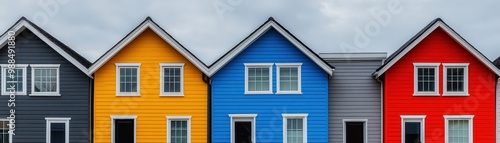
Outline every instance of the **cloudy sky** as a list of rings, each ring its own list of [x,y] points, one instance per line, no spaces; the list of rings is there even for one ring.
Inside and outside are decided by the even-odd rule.
[[[204,62],[209,65],[242,40],[260,25],[272,16],[286,28],[307,45],[318,53],[335,52],[362,52],[385,51],[390,54],[398,48],[432,20],[439,17],[442,19],[492,61],[500,55],[500,1],[496,0],[475,1],[461,0],[448,1],[426,0],[318,0],[311,1],[297,0],[187,0],[138,1],[126,0],[122,1],[80,0],[0,0],[2,4],[0,11],[0,29],[2,33],[15,23],[20,17],[24,16],[38,25],[85,57],[90,61],[94,61],[115,44],[148,16],[149,16],[181,43],[190,50]],[[365,35],[366,42],[358,42],[354,39],[361,35]]]

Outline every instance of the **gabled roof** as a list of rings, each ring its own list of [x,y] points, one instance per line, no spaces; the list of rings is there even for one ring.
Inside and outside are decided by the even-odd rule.
[[[327,73],[332,76],[334,67],[329,64],[324,60],[317,54],[309,48],[297,38],[271,17],[269,19],[253,32],[238,44],[220,58],[213,63],[210,67],[208,76],[212,76],[245,49],[251,45],[255,41],[268,31],[269,29],[274,28],[297,48],[307,56],[313,61]]]
[[[156,23],[148,16],[144,21],[135,28],[122,39],[102,56],[96,61],[94,63],[89,69],[89,73],[92,74],[96,71],[114,56],[144,31],[149,28],[153,31],[169,44],[180,53],[185,57],[199,69],[206,74],[208,73],[208,69],[206,65],[202,62],[187,49],[183,46],[168,33]]]
[[[9,35],[8,36],[8,31],[15,31],[16,35],[27,29],[29,30],[58,53],[88,76],[91,77],[88,71],[88,67],[92,64],[86,59],[73,50],[69,47],[57,39],[41,28],[24,17],[21,17],[16,23],[0,36],[0,48],[4,47],[7,44]]]
[[[376,70],[373,74],[377,79],[381,76],[400,59],[404,56],[410,51],[431,33],[437,28],[441,28],[456,41],[485,65],[492,70],[495,74],[500,76],[500,70],[493,65],[493,63],[489,60],[480,52],[475,48],[448,25],[441,19],[437,18],[431,22],[402,46],[385,60],[384,64]]]

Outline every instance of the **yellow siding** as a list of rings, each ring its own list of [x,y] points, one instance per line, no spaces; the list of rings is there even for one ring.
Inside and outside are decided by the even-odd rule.
[[[94,141],[97,143],[107,143],[111,142],[111,115],[124,116],[128,115],[137,116],[136,129],[136,139],[137,143],[165,143],[167,134],[166,127],[166,116],[191,116],[191,143],[203,143],[207,141],[207,84],[202,81],[202,72],[191,63],[175,49],[151,30],[147,29],[134,40],[125,47],[98,70],[94,75],[95,82],[94,91]],[[116,97],[116,68],[115,63],[141,63],[140,72],[140,97]],[[160,63],[185,63],[184,68],[184,97],[160,97]]]

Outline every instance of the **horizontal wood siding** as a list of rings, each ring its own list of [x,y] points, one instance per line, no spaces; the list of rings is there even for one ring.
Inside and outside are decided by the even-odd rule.
[[[283,142],[283,130],[282,113],[305,113],[309,114],[307,118],[308,122],[308,143],[323,143],[328,141],[328,113],[327,109],[328,101],[328,74],[326,73],[312,61],[274,29],[270,29],[246,49],[243,51],[212,77],[212,94],[213,119],[212,126],[214,143],[230,143],[230,118],[227,114],[258,114],[256,118],[256,142],[280,143]],[[244,63],[302,63],[302,94],[298,95],[275,94],[257,95],[244,95],[244,78],[245,68]],[[272,91],[276,94],[276,67],[274,64],[273,69]]]
[[[52,97],[42,96],[16,95],[16,125],[15,135],[13,137],[13,142],[17,143],[40,142],[45,142],[46,136],[46,117],[57,117],[72,118],[69,122],[70,142],[84,143],[89,142],[89,110],[90,88],[90,78],[36,36],[30,31],[26,29],[16,36],[16,57],[15,55],[16,64],[60,64],[60,92],[61,96]],[[6,118],[10,109],[7,105],[9,96],[3,94],[0,98],[1,102],[0,111],[1,118]],[[8,56],[6,45],[0,51],[0,64],[7,64]],[[27,93],[31,94],[31,67],[27,67]],[[5,78],[2,74],[1,78]]]
[[[395,64],[385,73],[384,90],[384,106],[385,114],[384,118],[385,126],[385,142],[401,142],[401,120],[400,115],[426,115],[425,122],[425,137],[426,143],[444,142],[444,119],[443,115],[474,115],[473,122],[473,138],[475,143],[484,142],[495,142],[495,93],[496,79],[494,73],[459,44],[443,30],[438,28],[429,35]],[[413,63],[469,63],[468,72],[469,70],[469,92],[470,96],[461,97],[439,96],[430,96],[424,97],[412,96],[414,92],[414,68]],[[443,95],[443,66],[439,65],[439,93]]]
[[[166,116],[191,116],[191,143],[205,143],[207,139],[207,84],[202,81],[202,72],[188,60],[150,29],[147,29],[112,58],[95,73],[95,96],[94,103],[95,119],[94,131],[95,135],[94,140],[97,143],[109,143],[111,140],[111,120],[110,116],[125,116],[129,115],[137,116],[136,130],[136,139],[137,143],[165,143],[167,136]],[[116,97],[116,68],[115,63],[141,63],[140,72],[140,91],[141,96],[133,97]],[[178,97],[160,97],[160,63],[185,63],[184,68],[184,96]]]
[[[368,142],[381,142],[381,84],[377,80],[373,78],[372,73],[382,64],[382,60],[326,60],[331,64],[335,66],[335,72],[333,76],[329,81],[329,142],[334,143],[339,143],[343,142],[343,137],[344,133],[343,128],[343,119],[368,119],[367,128],[368,128],[367,132]]]

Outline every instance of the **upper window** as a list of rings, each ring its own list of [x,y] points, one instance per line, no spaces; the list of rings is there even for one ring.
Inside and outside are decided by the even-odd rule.
[[[464,96],[468,96],[468,64],[443,64],[444,68],[444,75],[445,77],[443,78],[444,82],[444,91],[445,91],[443,95],[452,95],[457,96],[455,95]]]
[[[245,94],[272,94],[272,65],[274,64],[245,64]]]
[[[60,81],[59,74],[59,69],[60,65],[58,64],[50,65],[52,64],[31,64],[31,88],[31,94],[29,95],[38,96],[60,96],[59,91],[60,87],[59,86],[59,79]]]
[[[13,70],[9,70],[8,65],[2,65],[2,91],[2,95],[10,95],[11,92],[13,92],[17,95],[26,95],[26,67],[29,65],[15,65],[15,67]]]
[[[471,115],[460,115],[448,116],[444,115],[445,121],[445,143],[472,143],[473,138],[472,133],[473,117],[475,116]]]
[[[9,119],[0,119],[0,143],[10,143],[10,141],[12,137],[9,133]]]
[[[190,123],[191,118],[190,116],[184,117],[175,117],[177,116],[169,117],[167,115],[167,143],[190,143],[191,127],[191,121]]]
[[[160,67],[161,71],[160,70],[161,76],[160,84],[161,95],[166,96],[182,96],[183,94],[184,79],[183,78],[183,69],[184,65],[183,63],[181,64],[160,64],[161,68]]]
[[[276,64],[277,66],[277,79],[278,77],[277,85],[278,89],[277,93],[280,94],[301,94],[301,65],[300,63],[298,64]]]
[[[283,126],[284,130],[283,131],[283,142],[286,143],[307,143],[307,118],[308,114],[282,114],[283,118]]]
[[[439,96],[439,73],[438,66],[441,64],[437,63],[414,63],[414,95],[419,96],[417,95],[435,96]]]
[[[117,73],[116,74],[116,84],[117,86],[116,91],[117,95],[126,96],[139,96],[140,94],[140,64],[121,64],[117,63],[116,66]]]
[[[46,126],[46,142],[49,143],[69,143],[69,120],[72,118],[45,118],[46,120],[47,125]]]

